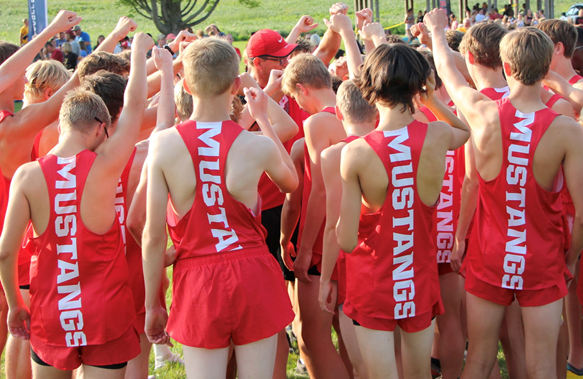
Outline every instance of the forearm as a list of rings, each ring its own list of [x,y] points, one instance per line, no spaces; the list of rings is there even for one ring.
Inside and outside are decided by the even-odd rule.
[[[342,30],[341,35],[345,45],[347,60],[347,64],[349,72],[349,77],[353,79],[360,74],[360,67],[362,63],[362,58],[355,37],[354,33],[351,28],[350,30]]]
[[[431,100],[427,102],[427,106],[436,117],[439,121],[443,121],[447,123],[454,128],[465,132],[469,132],[467,125],[454,114],[449,107],[434,97],[433,96]]]
[[[282,143],[288,141],[297,135],[299,128],[295,122],[279,104],[272,99],[268,99],[267,115],[272,125],[272,127],[277,136]]]
[[[124,98],[124,110],[132,109],[138,114],[140,115],[139,122],[141,125],[141,120],[143,116],[143,112],[147,105],[147,81],[145,59],[146,51],[137,51],[132,53],[131,70],[126,91]],[[135,128],[137,132],[140,128]]]
[[[301,32],[298,26],[296,25],[290,32],[286,40],[287,43],[292,44],[296,43],[296,41],[301,34]]]
[[[171,68],[169,66],[161,71],[161,85],[159,102],[157,112],[156,126],[153,133],[169,128],[174,125],[175,116],[176,112],[174,98],[174,81],[173,83],[174,74]]]
[[[574,222],[572,232],[571,246],[570,247],[565,258],[567,265],[571,265],[575,264],[580,254],[583,249],[583,219],[582,214],[576,213],[574,218]]]
[[[340,47],[342,40],[340,34],[328,29],[325,33],[320,44],[316,50],[313,54],[319,58],[327,67],[332,59],[338,51]]]
[[[162,74],[159,70],[147,76],[147,98],[150,98],[157,94],[161,90],[162,82]],[[173,83],[174,76],[182,69],[183,65],[181,60],[177,59],[173,61],[173,70],[172,81]]]
[[[455,237],[457,241],[463,241],[465,240],[477,206],[479,184],[476,179],[472,179],[466,176],[463,181],[462,188],[460,211]]]
[[[151,238],[147,232],[144,237],[143,262],[144,277],[145,283],[146,297],[145,302],[146,310],[154,309],[161,306],[160,301],[159,293],[162,283],[162,276],[164,272],[164,263],[166,248],[166,239],[161,235],[155,238]]]
[[[288,195],[285,200],[282,208],[281,219],[281,227],[280,240],[282,244],[286,243],[290,241],[294,233],[298,223],[300,216],[301,202],[295,200],[301,200],[301,188],[299,188],[293,193]]]
[[[321,282],[330,282],[340,251],[340,247],[338,245],[335,228],[336,224],[335,220],[330,222],[329,222],[327,218],[323,239],[322,265],[321,270]]]
[[[306,216],[301,241],[298,252],[312,252],[314,245],[325,219],[325,210],[326,198],[324,189],[315,188],[313,184],[308,200]]]
[[[366,54],[370,54],[377,46],[374,42],[374,41],[367,39],[363,39],[365,48]]]
[[[569,101],[575,109],[581,109],[583,106],[583,91],[581,91],[571,85],[564,79],[559,75],[553,72],[550,72],[544,80],[544,83],[554,91],[554,92],[559,94]]]
[[[287,151],[273,129],[269,120],[266,115],[263,117],[258,117],[257,122],[262,131],[263,135],[269,138],[274,141],[281,155],[282,161],[289,170],[295,174],[295,168],[293,162],[290,157]]]

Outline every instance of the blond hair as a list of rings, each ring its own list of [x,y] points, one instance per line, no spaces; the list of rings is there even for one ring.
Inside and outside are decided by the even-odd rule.
[[[304,53],[296,56],[291,59],[289,64],[285,69],[282,80],[282,91],[287,95],[295,93],[297,90],[297,84],[301,84],[308,87],[315,89],[332,88],[332,81],[331,76],[323,62],[320,59],[313,55]]]
[[[183,84],[183,80],[180,80],[175,86],[174,93],[174,97],[178,116],[182,122],[183,122],[189,119],[193,112],[193,101],[192,96],[188,93],[186,91]]]
[[[54,60],[42,60],[34,63],[27,68],[26,75],[28,82],[25,87],[24,95],[27,102],[32,103],[36,101],[44,101],[43,93],[47,89],[52,89],[53,93],[59,90],[69,79],[71,75],[62,63]]]
[[[371,105],[363,98],[362,93],[352,80],[347,80],[342,83],[338,89],[337,96],[337,105],[341,112],[344,119],[350,123],[357,123],[372,122],[376,121],[377,111],[376,107]]]
[[[542,31],[533,27],[527,27],[512,32],[504,36],[500,45],[500,53],[502,61],[510,64],[511,76],[520,82],[525,85],[533,85],[542,80],[548,73],[551,62],[554,49],[554,45],[551,39]]]
[[[105,70],[119,75],[126,76],[129,74],[130,68],[130,62],[120,56],[106,52],[100,51],[91,54],[84,58],[80,63],[77,70],[81,83],[84,79],[84,78],[101,70]]]
[[[68,131],[73,130],[85,133],[89,133],[93,127],[97,125],[98,120],[104,123],[106,127],[110,127],[111,123],[111,119],[106,106],[102,99],[97,95],[89,91],[78,88],[67,93],[60,110],[59,117],[59,122],[61,130]]]
[[[186,83],[192,95],[197,97],[206,98],[212,98],[221,95],[230,90],[231,87],[239,74],[239,58],[234,49],[230,44],[215,38],[208,38],[201,40],[197,40],[190,44],[185,51],[183,60]]]

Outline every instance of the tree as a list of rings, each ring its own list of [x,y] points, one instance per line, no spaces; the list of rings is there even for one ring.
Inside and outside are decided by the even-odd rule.
[[[152,20],[159,31],[164,34],[168,34],[172,33],[176,34],[180,31],[203,22],[209,17],[219,4],[220,0],[201,0],[200,4],[198,0],[120,0],[121,3],[132,6],[140,15]],[[253,8],[259,5],[258,0],[238,0],[241,4]]]

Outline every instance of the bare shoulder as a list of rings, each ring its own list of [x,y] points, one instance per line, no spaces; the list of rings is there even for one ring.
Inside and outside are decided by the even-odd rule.
[[[273,157],[274,155],[278,153],[276,144],[267,136],[255,134],[254,133],[243,130],[235,140],[229,153],[230,157],[232,153],[250,158],[255,157],[260,159]]]
[[[181,155],[188,151],[181,136],[175,128],[171,128],[157,133],[151,136],[148,148],[149,152],[156,161],[161,162],[172,162],[172,160],[177,158]]]
[[[307,134],[308,130],[312,133],[320,133],[324,132],[328,128],[337,126],[341,122],[337,119],[336,115],[328,112],[319,112],[307,118],[304,122],[304,129]]]
[[[143,140],[145,141],[141,141],[136,144],[136,150],[132,166],[132,168],[137,167],[142,167],[147,157],[149,150],[149,145],[150,141],[148,140]]]
[[[19,167],[16,171],[11,182],[11,187],[17,186],[27,193],[37,188],[41,184],[46,182],[41,168],[39,162],[35,161],[26,163]]]
[[[376,154],[370,146],[363,138],[352,141],[350,144],[346,144],[342,147],[341,160],[342,164],[348,163],[352,166],[357,167],[362,167],[373,158]]]
[[[548,132],[549,130],[558,137],[562,141],[568,142],[575,138],[581,138],[583,135],[583,129],[581,125],[570,117],[559,115],[553,121],[549,126]]]
[[[323,164],[330,163],[335,161],[339,161],[341,156],[342,150],[346,143],[342,142],[335,144],[325,149],[321,152],[321,157]]]
[[[444,121],[436,121],[430,122],[428,124],[426,143],[429,142],[433,143],[438,142],[442,142],[448,145],[449,141],[446,137],[450,136],[452,132],[452,127]]]

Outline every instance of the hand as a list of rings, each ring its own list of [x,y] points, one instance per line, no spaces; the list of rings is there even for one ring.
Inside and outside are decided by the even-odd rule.
[[[336,14],[340,14],[347,15],[348,9],[348,5],[344,4],[346,3],[339,2],[332,5],[333,6],[329,9],[330,15],[331,16],[332,16]]]
[[[49,26],[45,29],[52,35],[69,30],[69,29],[78,24],[79,24],[82,18],[77,16],[77,13],[71,11],[65,10],[61,10],[53,20]]]
[[[278,91],[282,89],[281,88],[282,79],[284,71],[283,70],[279,70],[273,69],[270,73],[268,82],[264,90],[267,94],[272,95]]]
[[[384,29],[380,23],[374,22],[376,23],[367,23],[365,24],[360,32],[360,34],[364,40],[367,40],[372,41],[375,37],[385,39]]]
[[[311,266],[312,254],[313,254],[311,250],[304,251],[300,249],[295,260],[293,265],[295,276],[299,281],[306,283],[311,283],[311,280],[308,274],[308,270],[309,270]]]
[[[288,270],[293,271],[294,269],[294,263],[292,259],[291,258],[296,256],[295,252],[295,248],[291,241],[282,241],[281,244],[281,253],[283,262],[285,266]]]
[[[314,23],[314,19],[311,16],[307,15],[303,15],[300,19],[296,25],[297,30],[301,33],[305,33],[310,31],[318,27],[318,23]]]
[[[172,64],[173,62],[172,55],[167,50],[163,48],[159,48],[155,45],[152,51],[152,57],[154,61],[156,68],[160,71],[169,70],[171,73],[173,70]]]
[[[26,340],[30,340],[29,328],[30,330],[30,313],[27,307],[23,304],[16,307],[9,308],[7,320],[8,327],[9,331],[12,336]]]
[[[166,250],[164,258],[164,267],[167,267],[175,263],[177,253],[176,250],[174,243]],[[168,56],[171,53],[167,52]],[[165,49],[160,49],[163,50]]]
[[[454,244],[454,247],[450,256],[450,264],[452,268],[455,272],[460,272],[462,264],[464,258],[464,254],[466,249],[466,243],[465,239],[458,241],[457,238]]]
[[[422,104],[426,105],[426,106],[433,101],[434,97],[435,83],[435,75],[432,69],[430,76],[427,78],[426,85],[425,83],[426,90],[424,93],[422,92],[419,93],[419,98]]]
[[[245,88],[244,91],[245,97],[249,111],[250,115],[256,120],[266,116],[267,112],[267,96],[261,89],[255,88]]]
[[[151,37],[144,33],[139,33],[135,34],[132,46],[132,50],[145,53],[146,52],[151,49],[154,45],[154,43]]]
[[[357,26],[358,30],[362,30],[362,28],[365,24],[370,23],[372,22],[372,18],[373,14],[372,10],[370,8],[366,8],[356,12],[357,22]]]
[[[112,33],[115,35],[117,40],[120,40],[124,38],[131,32],[136,31],[137,25],[135,21],[128,17],[123,16],[119,19],[117,24],[115,28]]]
[[[336,300],[337,296],[333,296],[335,291],[332,285],[329,280],[324,282],[321,278],[320,280],[320,284],[318,300],[322,310],[331,314],[334,314],[335,302],[329,301],[333,299]]]
[[[151,343],[164,345],[173,346],[170,340],[170,337],[165,330],[168,318],[167,311],[163,307],[159,306],[158,308],[146,310],[145,327],[145,333],[148,339]]]
[[[329,66],[329,70],[330,70],[332,74],[342,77],[349,74],[347,63],[347,61],[345,57],[341,57],[336,60]]]
[[[432,46],[432,40],[429,34],[429,31],[424,23],[420,23],[413,25],[411,29],[411,32],[413,36],[418,38],[420,43],[427,46],[429,48],[433,47]]]
[[[350,18],[344,14],[336,14],[331,17],[329,21],[324,19],[326,26],[336,33],[340,33],[344,31],[344,32],[352,30],[352,26]]]
[[[183,42],[192,42],[197,39],[196,35],[191,33],[186,30],[183,30],[179,32],[179,33],[173,41],[168,44],[172,51],[176,53],[180,48],[180,43]]]
[[[447,16],[443,10],[439,9],[434,9],[426,14],[423,19],[426,26],[433,31],[434,30],[439,30],[443,31],[447,25],[448,21]]]

